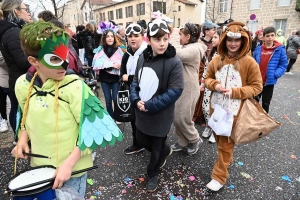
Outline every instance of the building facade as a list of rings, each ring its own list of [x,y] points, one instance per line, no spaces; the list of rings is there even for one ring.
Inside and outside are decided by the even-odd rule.
[[[299,29],[300,19],[300,12],[295,11],[296,5],[296,0],[233,0],[232,9],[232,19],[246,23],[252,32],[256,32],[258,29],[269,26],[274,26],[278,30],[279,28],[282,29],[284,34],[286,38],[291,35],[291,31]],[[251,14],[253,18],[253,20],[250,19]]]
[[[202,2],[198,0],[164,0],[160,1],[154,0],[127,0],[120,2],[115,2],[111,4],[94,10],[94,19],[98,22],[103,21],[112,20],[118,24],[125,26],[128,24],[142,20],[149,22],[152,12],[158,10],[166,16],[174,20],[175,24],[175,28],[181,26],[187,22],[200,23],[201,21],[201,8]]]

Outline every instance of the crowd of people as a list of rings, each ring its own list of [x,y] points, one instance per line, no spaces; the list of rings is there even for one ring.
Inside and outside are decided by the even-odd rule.
[[[79,110],[74,107],[87,97],[83,86],[78,86],[79,76],[84,76],[83,65],[88,66],[90,71],[100,84],[105,98],[106,112],[116,124],[121,124],[114,119],[114,105],[117,101],[117,95],[120,81],[125,82],[130,88],[130,97],[131,105],[135,112],[135,118],[131,121],[132,135],[132,145],[125,149],[124,153],[128,155],[148,150],[151,154],[147,170],[146,191],[153,192],[158,188],[158,173],[172,152],[183,151],[189,156],[196,154],[201,147],[204,138],[208,138],[209,142],[217,144],[218,156],[212,171],[212,179],[206,186],[213,191],[219,191],[229,177],[228,168],[233,159],[234,141],[228,137],[216,135],[208,124],[211,115],[214,111],[214,104],[222,105],[225,98],[229,101],[224,105],[234,116],[234,125],[245,99],[254,97],[258,102],[262,100],[262,106],[268,114],[275,84],[283,74],[292,74],[290,70],[296,61],[300,42],[300,29],[286,40],[280,31],[271,26],[258,30],[253,39],[247,26],[243,23],[234,21],[221,27],[210,21],[206,21],[201,25],[189,22],[178,28],[173,27],[157,11],[148,24],[143,20],[123,27],[112,22],[98,22],[91,20],[88,24],[76,26],[76,34],[67,28],[49,11],[44,11],[38,14],[39,21],[33,22],[26,6],[19,0],[3,0],[0,11],[0,109],[1,113],[0,132],[8,131],[8,120],[15,135],[15,147],[11,154],[20,158],[26,158],[23,152],[29,152],[28,141],[30,137],[32,153],[41,148],[42,143],[37,142],[46,138],[38,134],[31,121],[25,118],[36,115],[41,116],[41,111],[54,118],[43,124],[45,129],[52,129],[55,122],[59,124],[72,123],[75,127],[72,133],[65,131],[73,139],[65,141],[51,133],[48,138],[59,146],[66,145],[75,151],[70,154],[52,152],[52,156],[60,162],[52,163],[58,170],[53,189],[60,188],[65,182],[83,196],[85,192],[86,174],[71,177],[71,172],[81,166],[90,166],[92,150],[79,148],[75,138],[82,136],[86,130],[82,130],[81,114],[89,115],[91,108]],[[166,145],[167,136],[173,123],[178,141],[170,146]],[[70,116],[75,115],[72,121],[56,114],[58,109],[62,109]],[[195,123],[205,123],[206,127],[201,134],[195,127]],[[7,96],[11,103],[10,115],[7,119]],[[16,116],[21,109],[23,113],[22,124]],[[99,111],[93,102],[87,101],[86,104]],[[68,94],[64,94],[63,87],[70,87]],[[55,98],[54,103],[47,102],[46,98]],[[102,126],[94,126],[100,130],[94,135],[100,134]],[[34,166],[42,164],[35,161]],[[37,99],[30,99],[33,95]]]

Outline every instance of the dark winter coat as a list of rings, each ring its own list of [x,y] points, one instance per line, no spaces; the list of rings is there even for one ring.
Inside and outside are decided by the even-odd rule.
[[[85,30],[79,33],[79,34],[83,44],[83,46],[85,50],[85,58],[93,58],[94,56],[93,50],[95,49],[95,45],[94,34],[87,30]]]
[[[30,66],[30,64],[27,59],[27,57],[24,53],[21,47],[20,38],[20,33],[22,26],[5,20],[0,20],[0,49],[7,65],[8,66],[9,74],[9,87],[10,91],[14,91],[15,84],[17,79],[22,75],[26,73]]]
[[[297,59],[298,55],[296,52],[296,50],[300,48],[300,37],[296,35],[293,35],[288,39],[287,44],[287,57],[291,59]]]
[[[183,70],[183,66],[181,60],[177,57],[175,48],[169,44],[167,49],[164,54],[153,57],[151,46],[149,45],[140,56],[137,66],[135,76],[130,88],[130,99],[135,109],[136,119],[136,127],[145,134],[158,137],[165,137],[169,132],[174,116],[175,103],[182,93],[184,85]],[[140,111],[137,107],[137,104],[140,100],[144,101],[147,112]]]

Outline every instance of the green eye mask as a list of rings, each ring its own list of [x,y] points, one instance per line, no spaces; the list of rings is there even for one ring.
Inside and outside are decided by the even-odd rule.
[[[39,51],[38,56],[39,60],[48,68],[53,69],[64,68],[66,71],[69,64],[68,57],[69,50],[68,47],[68,38],[64,32],[61,36],[57,37],[53,34],[52,39],[48,38],[43,39],[43,38],[39,39],[41,44],[42,49]]]

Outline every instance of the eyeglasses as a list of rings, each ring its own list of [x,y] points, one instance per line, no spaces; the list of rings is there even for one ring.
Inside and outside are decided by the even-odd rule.
[[[125,36],[129,36],[131,33],[136,34],[140,34],[142,31],[142,29],[140,25],[136,24],[130,24],[126,29],[125,34],[127,35]]]
[[[158,31],[160,29],[164,31],[165,33],[169,33],[169,30],[167,25],[166,22],[160,19],[157,19],[153,20],[153,21],[149,23],[150,36],[154,36]]]
[[[31,13],[30,12],[29,8],[22,8],[18,8],[18,10],[21,10],[24,9],[27,13]]]

